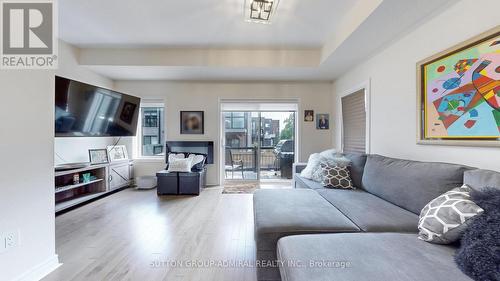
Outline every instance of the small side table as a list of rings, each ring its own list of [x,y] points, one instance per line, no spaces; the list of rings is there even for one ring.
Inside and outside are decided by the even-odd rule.
[[[168,172],[165,170],[161,171],[156,174],[158,179],[157,192],[158,195],[199,195],[202,189],[205,185],[206,169],[195,172],[184,172],[186,173],[178,172]]]
[[[170,173],[165,170],[162,171],[158,172],[157,171],[156,177],[157,175],[157,194],[160,195],[174,195],[178,194],[178,173]]]

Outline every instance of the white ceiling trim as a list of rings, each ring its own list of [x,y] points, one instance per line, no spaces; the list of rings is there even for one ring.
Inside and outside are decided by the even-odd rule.
[[[365,0],[355,3],[348,12],[344,13],[342,20],[337,20],[335,31],[322,47],[305,49],[283,48],[279,49],[211,48],[81,48],[79,54],[79,64],[85,66],[98,73],[115,80],[212,80],[313,81],[332,81],[346,70],[367,59],[375,53],[396,40],[421,22],[437,14],[451,4],[454,0]]]
[[[92,48],[90,49],[81,49],[80,52],[79,64],[87,66],[100,66],[104,65],[113,66],[193,66],[216,67],[315,67],[319,66],[321,54],[319,49],[301,50],[252,50],[230,49],[133,49],[126,48],[112,49],[104,49]]]

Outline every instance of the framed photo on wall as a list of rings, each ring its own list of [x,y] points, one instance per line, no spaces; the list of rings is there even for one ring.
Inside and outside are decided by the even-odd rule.
[[[323,113],[316,115],[316,128],[319,130],[328,130],[330,126],[329,125],[329,114]]]
[[[183,134],[204,134],[204,111],[181,111],[180,114],[180,133]]]
[[[417,90],[418,100],[417,107],[418,119],[417,143],[424,144],[435,144],[473,146],[500,146],[500,27],[491,30],[417,63]]]
[[[93,165],[104,164],[109,163],[109,160],[108,153],[107,149],[89,149],[89,156],[90,164]]]
[[[314,110],[304,110],[304,122],[314,122]]]

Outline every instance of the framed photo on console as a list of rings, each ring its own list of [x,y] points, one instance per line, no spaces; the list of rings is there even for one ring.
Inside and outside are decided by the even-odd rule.
[[[109,163],[109,160],[108,153],[107,149],[89,149],[89,156],[90,164],[93,165],[104,164]]]
[[[107,147],[110,162],[120,161],[122,160],[126,160],[128,159],[128,155],[127,150],[125,145],[117,145],[113,146],[108,146],[108,149]]]
[[[500,146],[500,26],[493,29],[417,63],[417,112],[418,116],[417,133],[417,143],[424,144],[474,146]]]
[[[180,133],[183,134],[204,134],[204,111],[181,111],[180,114]]]

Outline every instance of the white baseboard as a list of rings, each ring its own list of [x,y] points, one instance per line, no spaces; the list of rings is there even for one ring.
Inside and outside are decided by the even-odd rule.
[[[53,255],[45,261],[32,268],[21,275],[15,279],[13,280],[18,281],[38,281],[40,280],[56,269],[63,264],[59,263],[58,255]]]

